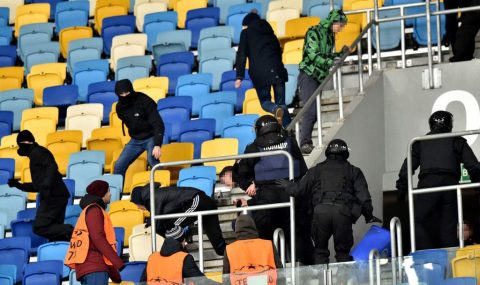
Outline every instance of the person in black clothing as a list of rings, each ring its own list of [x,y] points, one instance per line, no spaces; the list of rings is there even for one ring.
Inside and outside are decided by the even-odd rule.
[[[69,241],[73,230],[73,226],[64,223],[65,213],[70,194],[62,179],[62,175],[59,173],[57,164],[51,152],[47,149],[37,144],[34,137],[31,132],[27,130],[23,130],[17,135],[18,155],[27,157],[31,160],[29,161],[32,183],[21,183],[17,180],[11,178],[8,182],[8,185],[19,189],[26,192],[38,192],[40,204],[37,209],[35,220],[33,224],[33,232],[38,235],[46,238],[50,241]]]
[[[145,151],[147,151],[147,158],[148,162],[151,167],[159,163],[159,159],[161,155],[161,146],[163,141],[164,129],[164,123],[157,110],[157,104],[148,96],[140,92],[135,92],[129,79],[124,79],[116,82],[115,89],[115,93],[119,96],[119,100],[116,106],[116,111],[119,118],[122,122],[122,130],[124,130],[124,125],[128,128],[128,132],[131,138],[126,145],[114,166],[114,173],[124,175],[129,165],[139,156]]]
[[[255,10],[253,10],[243,18],[242,25],[246,28],[241,32],[236,61],[236,73],[237,79],[235,83],[236,88],[241,87],[241,82],[245,77],[245,69],[247,57],[249,60],[249,74],[257,93],[260,102],[263,109],[268,112],[274,114],[278,121],[285,127],[291,122],[291,118],[288,112],[285,101],[285,82],[288,81],[288,74],[282,62],[282,52],[277,38],[274,33],[272,28],[268,22],[261,19]],[[275,98],[275,103],[272,103],[272,99],[270,91],[273,86]]]
[[[245,159],[240,160],[234,168],[233,180],[253,198],[247,201],[242,201],[243,205],[262,205],[274,203],[289,202],[290,196],[283,187],[278,185],[278,181],[289,180],[288,167],[288,159],[282,155]],[[294,175],[295,179],[302,177],[307,171],[307,167],[296,140],[286,132],[272,115],[264,115],[255,122],[256,139],[246,147],[245,154],[260,152],[266,152],[274,150],[283,150],[288,152],[292,155],[294,162]],[[272,240],[274,231],[278,228],[282,228],[288,238],[290,230],[289,222],[290,220],[288,208],[255,211],[251,213],[259,232],[259,238]],[[310,218],[309,209],[303,205],[306,200],[298,198],[296,202],[297,247],[298,257],[302,263],[309,264],[313,263],[311,257],[312,248],[308,224]]]
[[[216,210],[217,208],[214,200],[206,195],[202,190],[190,187],[179,187],[172,186],[168,187],[163,187],[155,192],[155,215],[179,213],[187,213],[206,210]],[[218,215],[208,215],[203,217],[203,222],[204,230],[210,241],[215,251],[219,255],[223,255],[225,249],[226,243],[222,235],[219,223]],[[196,217],[184,217],[173,220],[156,220],[156,233],[165,236],[166,231],[176,226],[185,227],[192,224],[196,221]],[[135,188],[132,193],[131,201],[142,209],[150,210],[150,192],[149,185]]]
[[[465,139],[461,137],[448,138],[422,141],[415,142],[412,147],[412,168],[413,172],[420,166],[418,188],[426,188],[453,185],[459,184],[461,175],[460,164],[462,163],[469,174],[472,182],[480,181],[480,165],[475,155]],[[455,190],[435,193],[416,195],[414,202],[416,242],[417,249],[443,248],[458,245],[457,234],[457,203]],[[446,133],[452,132],[453,115],[446,111],[436,111],[429,118],[430,131],[427,135]],[[396,183],[400,201],[405,200],[408,190],[407,161],[405,160],[399,173],[399,177]]]
[[[450,62],[467,61],[472,60],[474,55],[475,49],[475,38],[477,34],[480,29],[480,11],[476,11],[466,12],[462,12],[462,16],[461,25],[456,33],[455,44],[452,44],[453,52],[454,56],[450,58]],[[480,6],[480,0],[471,0],[469,1],[460,1],[464,7],[475,6]],[[449,15],[457,16],[455,13],[447,15],[447,28],[448,26],[448,19]],[[453,1],[451,0],[445,2],[445,6],[447,9],[447,2]],[[448,36],[448,29],[447,34]]]
[[[328,245],[329,239],[333,235],[337,262],[351,261],[350,251],[353,245],[353,235],[352,224],[356,223],[360,215],[364,215],[366,223],[382,222],[373,215],[373,208],[367,182],[361,170],[348,162],[349,153],[347,145],[343,140],[335,139],[329,143],[325,153],[326,159],[309,170],[299,183],[294,184],[290,182],[287,188],[292,196],[305,195],[311,203],[314,210],[311,228],[315,246],[315,264],[324,264],[329,262],[329,254]]]

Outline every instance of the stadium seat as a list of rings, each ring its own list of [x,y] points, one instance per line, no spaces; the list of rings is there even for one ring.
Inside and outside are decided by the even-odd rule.
[[[392,21],[380,23],[380,47],[382,51],[387,50],[391,50],[396,48],[400,45],[401,37],[402,37],[401,32],[401,21]],[[379,18],[388,18],[396,16],[400,16],[399,10],[388,10],[384,11],[379,11]],[[376,26],[374,26],[372,32],[372,44],[375,49],[377,49],[376,40]]]
[[[427,24],[426,17],[414,18],[413,29],[413,38],[419,45],[423,46],[427,46]],[[432,45],[436,45],[438,41],[437,34],[437,17],[431,17],[431,39]],[[440,41],[444,37],[446,33],[445,24],[445,15],[440,16],[440,31],[441,37]],[[431,11],[436,11],[435,4],[434,2],[430,7]],[[444,10],[442,3],[440,6],[440,10]],[[425,9],[424,7],[422,13],[424,13]]]
[[[209,140],[203,142],[201,146],[201,158],[206,158],[223,156],[236,155],[238,154],[238,140],[234,138],[220,138],[218,139]],[[225,166],[232,166],[236,160],[224,160],[226,161],[221,161],[204,163],[205,166],[215,166],[217,175]]]
[[[204,141],[211,140],[215,137],[215,131],[216,125],[214,119],[199,119],[197,120],[193,120],[186,122],[180,126],[180,131],[178,141],[181,142],[190,142],[194,144],[194,159],[200,158],[201,152],[201,145]]]
[[[20,6],[24,4],[24,0],[0,0],[0,7],[7,7],[9,10],[9,21],[10,22],[6,23],[11,25],[14,24],[15,21],[16,11],[18,8]]]
[[[66,114],[66,110],[68,106],[76,104],[79,95],[78,92],[78,87],[75,85],[61,85],[57,86],[48,87],[43,90],[43,106],[48,107],[55,106],[53,107],[58,107],[59,111],[59,123],[63,125],[65,120]]]
[[[11,158],[0,158],[0,185],[5,184],[7,184],[8,180],[14,178],[15,170],[15,160]]]
[[[68,277],[70,270],[71,269],[63,264],[64,259],[68,249],[70,245],[69,242],[60,241],[58,242],[52,242],[41,245],[38,249],[37,254],[37,260],[40,261],[54,260],[61,261],[63,269],[62,278]]]
[[[175,95],[178,96],[188,96],[192,98],[192,115],[198,115],[200,110],[201,98],[207,94],[209,94],[213,83],[213,78],[212,74],[203,74],[199,73],[197,74],[193,74],[180,76],[178,79]]]
[[[18,212],[16,218],[22,220],[29,219],[33,219],[35,218],[37,209],[35,208],[30,208],[22,210]]]
[[[234,91],[237,93],[235,107],[235,112],[242,112],[243,104],[244,99],[246,90],[253,88],[253,84],[250,78],[247,69],[245,73],[245,77],[242,81],[240,88],[235,88],[236,74],[236,70],[230,70],[232,71],[227,71],[223,73],[220,85],[220,91]]]
[[[67,205],[64,223],[67,224],[71,224],[69,225],[75,226],[80,215],[82,211],[81,207],[78,205]]]
[[[81,130],[64,130],[50,133],[47,135],[45,147],[50,150],[54,157],[57,163],[59,172],[63,175],[66,175],[70,155],[81,150],[83,136]]]
[[[207,7],[207,0],[177,0],[174,10],[178,13],[178,21],[177,26],[181,29],[185,28],[185,24],[188,11],[195,9],[198,9]]]
[[[17,134],[15,132],[14,134],[7,136],[2,137],[1,141],[0,150],[0,157],[5,158],[11,158],[15,160],[15,178],[20,178],[24,164],[28,164],[28,159],[24,157],[20,157],[17,152],[18,148],[16,141]]]
[[[89,38],[93,38],[93,32],[92,28],[88,27],[83,27],[76,26],[72,27],[62,29],[59,34],[60,50],[63,57],[63,58],[67,59],[69,43],[74,40]]]
[[[42,64],[50,63],[54,63],[58,62],[58,58],[60,53],[60,46],[58,42],[45,42],[43,43],[33,43],[23,48],[24,54],[24,60],[25,74],[29,74],[31,70],[32,66]]]
[[[17,55],[16,46],[7,45],[5,46],[0,46],[0,67],[2,67],[15,66]]]
[[[139,261],[135,262],[131,262],[125,263],[125,267],[121,270],[120,274],[121,274],[122,281],[140,282],[141,278],[142,275],[146,267],[146,262],[142,261]]]
[[[6,136],[12,134],[14,116],[14,112],[12,111],[0,111],[0,139],[4,136]]]
[[[47,261],[40,261],[28,264],[25,265],[25,273],[22,284],[27,285],[38,285],[57,284],[61,284],[62,274],[62,268],[63,262],[58,260],[51,260]]]
[[[55,30],[57,34],[62,30],[66,28],[77,26],[87,26],[89,17],[89,5],[88,1],[66,1],[64,2],[60,2],[56,5],[55,18]]]
[[[193,53],[189,52],[175,52],[161,55],[158,60],[157,64],[157,68],[156,72],[157,76],[164,76],[168,77],[168,94],[174,94],[176,89],[177,81],[180,76],[188,74],[191,74],[194,62],[194,57]]]
[[[7,283],[6,281],[0,281],[0,284],[12,285],[16,283],[15,282],[17,274],[17,267],[13,264],[0,264],[0,276],[1,276],[5,279],[9,279],[4,277],[8,277],[11,279],[11,283]]]
[[[341,32],[335,34],[335,48],[336,52],[341,52],[343,47],[346,46],[350,46],[360,33],[360,28],[361,30],[360,24],[352,22],[349,22],[344,28]]]
[[[177,186],[182,187],[193,187],[204,191],[207,196],[212,197],[215,184],[216,180],[216,168],[212,166],[193,166],[195,167],[186,168],[181,170],[178,181]]]
[[[136,17],[136,25],[137,29],[139,32],[143,32],[144,23],[145,15],[152,13],[161,12],[167,11],[167,3],[158,1],[153,1],[149,0],[151,1],[147,1],[136,3],[135,2],[134,14]]]
[[[291,104],[292,104],[293,101],[296,93],[297,87],[297,80],[299,72],[299,68],[297,64],[285,64],[285,68],[287,69],[288,76],[288,80],[285,85],[285,102],[287,106]]]
[[[199,61],[203,59],[203,53],[207,52],[212,53],[218,49],[227,49],[231,48],[233,39],[234,33],[233,27],[227,26],[220,26],[218,27],[214,27],[206,28],[200,31],[200,34],[198,40],[198,51]]]
[[[28,4],[17,7],[16,12],[15,19],[15,23],[14,27],[15,33],[13,34],[18,38],[20,29],[23,25],[29,24],[40,23],[44,23],[48,22],[50,14],[50,5],[47,3],[40,3],[36,4]]]
[[[131,193],[132,191],[135,187],[144,186],[144,185],[149,183],[150,179],[150,171],[141,171],[143,172],[138,172],[134,174],[132,178],[132,182],[130,186],[130,191],[127,193]],[[154,176],[154,181],[160,183],[162,187],[166,187],[170,186],[170,172],[167,170],[156,170]]]
[[[32,67],[31,71],[27,76],[27,87],[34,90],[34,101],[35,105],[39,106],[43,106],[43,92],[44,88],[54,86],[62,85],[65,79],[66,75],[66,63],[47,63],[45,64],[38,64]]]
[[[150,76],[152,77],[139,78],[133,81],[133,87],[136,92],[141,92],[147,95],[156,102],[161,99],[165,97],[168,90],[169,81],[168,77],[158,77]]]
[[[75,181],[72,179],[62,178],[63,181],[69,193],[70,197],[69,197],[67,205],[73,205],[75,194]],[[40,203],[39,196],[41,195],[37,195],[36,207],[38,208]]]
[[[22,119],[20,129],[23,130],[29,130],[34,136],[37,143],[42,146],[46,146],[46,139],[48,134],[56,131],[56,127],[58,123],[58,118],[59,112],[57,107],[39,107],[37,108],[27,109],[22,112]]]
[[[476,285],[477,283],[477,279],[474,277],[458,277],[456,278],[448,278],[444,280],[442,284],[447,285]]]
[[[285,43],[284,48],[282,55],[282,60],[284,64],[298,64],[302,61],[303,53],[304,39],[299,39],[297,40],[289,41]]]
[[[33,255],[37,252],[37,248],[42,245],[48,242],[48,239],[45,238],[38,235],[33,232],[33,228],[34,218],[29,218],[25,219],[16,219],[11,221],[10,225],[13,237],[29,237],[31,242],[30,247],[30,251]]]
[[[315,1],[317,3],[312,3],[312,4],[308,9],[308,16],[315,16],[320,18],[321,19],[325,19],[327,18],[330,11],[330,4],[327,2],[321,2],[319,3]],[[334,3],[334,9],[340,9],[341,5],[337,3]]]
[[[123,145],[121,137],[119,136],[116,128],[109,127],[107,128],[103,128],[93,129],[90,138],[86,142],[86,146],[87,150],[92,150],[103,151],[105,154],[105,165],[104,167],[106,172],[110,171],[111,164],[113,160],[113,155],[116,150],[123,150]]]
[[[222,73],[233,69],[233,65],[235,61],[236,51],[232,48],[228,48],[224,49],[217,49],[210,51],[204,51],[202,54],[202,58],[199,64],[199,73],[210,73],[213,75],[212,90],[215,91],[219,90],[221,78]]]
[[[125,15],[121,16],[117,16],[105,18],[103,22],[102,28],[103,50],[106,55],[110,55],[112,46],[112,42],[113,38],[120,35],[133,34],[135,31],[135,17],[131,15]]]
[[[147,34],[147,50],[152,52],[152,48],[156,41],[158,33],[168,31],[175,31],[178,19],[178,14],[174,11],[167,11],[163,12],[150,13],[145,15],[144,20],[143,32]]]
[[[90,84],[88,88],[87,99],[87,103],[101,103],[103,106],[103,118],[102,122],[107,124],[110,122],[109,117],[110,113],[112,109],[112,104],[118,101],[118,97],[115,92],[115,81],[104,81]]]
[[[245,3],[241,4],[233,5],[228,8],[228,14],[226,20],[226,25],[234,28],[233,44],[238,45],[240,38],[240,34],[242,30],[242,23],[243,19],[252,9],[256,9],[261,16],[262,12],[262,3]]]
[[[115,72],[115,80],[118,81],[124,79],[128,79],[132,82],[140,78],[144,78],[149,76],[152,66],[151,56],[147,55],[140,55],[138,56],[134,56],[124,57],[119,59],[117,65]]]
[[[121,194],[123,190],[123,179],[122,175],[116,174],[105,174],[103,175],[95,178],[92,180],[101,180],[107,182],[109,185],[109,189],[111,193],[111,202],[113,202],[117,201],[121,199]],[[122,237],[120,238],[123,238],[123,234]],[[122,242],[123,244],[123,239]]]
[[[53,34],[53,30],[54,26],[53,23],[39,23],[35,24],[30,24],[22,26],[20,30],[20,33],[17,40],[18,54],[23,61],[25,61],[25,53],[24,48],[33,44],[43,43],[52,41]]]
[[[350,4],[350,9],[353,10],[359,10],[370,9],[374,7],[374,1],[372,0],[355,0],[357,1],[352,1]],[[365,12],[363,13],[359,13],[348,15],[347,18],[349,23],[355,23],[360,24],[360,25],[362,29],[366,26],[367,22],[367,13]],[[379,7],[383,6],[382,0],[378,0]]]
[[[85,103],[87,104],[72,105],[67,108],[67,113],[65,125],[65,130],[81,130],[83,135],[83,140],[82,147],[86,147],[86,141],[91,137],[91,133],[93,129],[100,128],[103,115],[103,105],[98,103]]]
[[[114,127],[122,127],[122,122],[118,117],[117,113],[116,112],[116,106],[117,102],[114,102],[111,107],[110,113],[109,116],[109,126]],[[118,96],[117,99],[118,101]],[[117,96],[116,94],[115,96]],[[128,131],[128,128],[127,129]]]
[[[94,26],[97,32],[101,35],[103,20],[106,18],[114,16],[127,15],[130,5],[129,0],[96,0],[95,12],[94,17]]]
[[[281,7],[277,9],[271,9],[270,6],[273,2],[278,2],[276,1],[271,1],[269,5],[269,9],[267,12],[266,18],[268,22],[274,22],[276,27],[276,33],[277,37],[283,37],[286,35],[285,27],[287,21],[292,19],[296,19],[300,17],[300,13],[298,9],[291,7]]]
[[[0,45],[10,45],[10,44],[12,40],[12,27],[8,26],[3,26],[5,27],[0,27]]]
[[[17,66],[13,66],[11,67],[0,67],[0,91],[4,91],[14,89],[20,89],[23,82],[23,78],[24,68],[22,67]]]
[[[166,54],[183,52],[187,52],[187,50],[184,45],[183,43],[161,43],[153,45],[152,50],[154,63],[158,65],[159,60],[161,56]]]
[[[245,99],[243,103],[243,114],[256,114],[260,116],[267,115],[271,114],[262,109],[262,107],[259,100],[255,89],[248,89],[245,93]]]
[[[12,264],[16,266],[16,275],[15,282],[21,282],[24,274],[24,266],[28,263],[29,257],[30,242],[30,238],[26,237],[11,237],[11,238],[0,239],[0,254],[2,257],[0,260],[0,264]]]
[[[288,38],[293,39],[304,38],[307,31],[311,26],[315,26],[316,25],[320,22],[320,17],[311,16],[309,17],[303,17],[286,21],[285,28],[285,37]]]
[[[255,122],[259,117],[259,115],[249,114],[247,115],[239,115],[226,119],[223,123],[222,138],[236,138],[238,141],[238,153],[243,154],[245,150],[246,146],[254,141],[256,136],[254,128]]]
[[[97,60],[93,60],[79,61],[73,66],[74,72],[72,75],[73,82],[72,83],[78,86],[79,94],[78,101],[85,102],[87,99],[88,86],[93,83],[106,81],[109,73],[109,69],[108,60],[99,59]]]
[[[21,165],[23,166],[22,167],[20,175],[20,182],[23,183],[31,183],[32,181],[29,163],[25,163]],[[27,192],[27,200],[30,201],[34,201],[37,199],[38,195],[38,193],[34,192]]]
[[[138,261],[147,261],[152,252],[151,241],[151,227],[145,228],[145,224],[141,224],[136,226],[132,229],[132,233],[129,238],[129,262]],[[156,244],[157,248],[161,248],[165,239],[156,233]]]
[[[56,5],[64,0],[30,0],[27,2],[33,3],[31,4],[40,3],[48,3],[50,6],[50,13],[49,18],[50,20],[54,20],[55,19],[56,9]]]
[[[105,164],[105,153],[102,151],[83,151],[74,153],[70,154],[69,164],[67,170],[67,178],[75,180],[75,197],[81,197],[85,195],[87,186],[91,181],[92,178],[96,177],[101,176],[103,172],[103,168]]]
[[[215,136],[220,136],[222,132],[223,126],[223,121],[230,117],[234,116],[234,108],[236,101],[236,92],[232,91],[222,91],[218,92],[215,92],[201,98],[200,117],[202,119],[214,119],[216,122]]]
[[[101,56],[103,48],[103,43],[101,38],[95,37],[97,38],[88,38],[76,40],[72,40],[69,45],[68,49],[67,62],[67,67],[70,74],[74,74],[74,66],[77,62],[91,60],[96,60],[101,59]]]
[[[8,26],[9,24],[9,7],[6,7],[0,4],[0,27]]]
[[[116,66],[119,59],[126,57],[139,56],[145,55],[145,51],[147,43],[147,34],[125,34],[116,36],[112,39],[111,56],[111,69],[116,71]]]
[[[211,7],[207,8],[194,9],[189,11],[188,10],[185,25],[185,29],[192,31],[191,46],[193,48],[197,48],[199,37],[201,30],[217,26],[219,22],[220,13],[220,9],[217,7]]]
[[[77,281],[76,276],[76,272],[75,270],[71,270],[70,272],[68,285],[81,285],[81,282],[79,281]]]
[[[154,59],[157,60],[161,54],[180,51],[187,51],[190,49],[192,40],[192,32],[189,30],[175,30],[173,31],[169,31],[159,32],[152,48],[152,52],[154,53]],[[155,52],[155,45],[163,46],[164,51],[168,47],[176,50],[166,51],[159,53],[159,51]],[[183,50],[181,48],[183,44]],[[159,47],[156,48],[159,49]]]
[[[453,277],[457,278],[460,277],[474,277],[478,279],[480,272],[476,269],[480,264],[480,251],[477,244],[476,245],[468,246],[457,250],[455,258],[453,258],[451,262],[452,268]]]
[[[125,237],[124,235],[125,246],[128,247],[129,243],[128,237],[131,235],[132,229],[135,225],[142,224],[144,217],[143,211],[139,209],[135,204],[129,201],[125,200],[119,200],[121,201],[116,201],[110,204],[110,208],[109,213],[110,218],[114,227],[123,227],[125,230]]]
[[[192,104],[192,98],[187,96],[176,96],[172,97],[168,97],[158,101],[157,108],[158,111],[161,116],[164,123],[169,124],[171,129],[171,137],[173,140],[177,140],[180,131],[180,127],[182,124],[190,119],[190,116]]]
[[[430,250],[424,250],[418,251],[411,253],[413,260],[413,264],[411,265],[414,271],[414,276],[409,276],[407,275],[408,279],[413,278],[417,281],[424,282],[428,284],[441,284],[446,276],[448,260],[448,254],[446,250],[442,249],[434,249]]]
[[[126,173],[124,177],[123,192],[121,193],[128,193],[129,190],[131,185],[133,176],[134,174],[139,172],[146,171],[147,169],[147,163],[146,152],[145,152],[137,158],[127,169]],[[114,169],[114,167],[113,167],[121,152],[117,151],[114,155],[114,157],[111,168]],[[113,171],[110,172],[113,173]]]
[[[193,143],[183,142],[175,142],[171,143],[162,145],[162,156],[161,161],[162,163],[166,162],[170,162],[188,160],[192,160],[194,157],[194,147]],[[182,169],[190,166],[188,163],[183,165],[164,167],[162,168],[170,171],[170,180],[172,184],[176,183],[179,175],[179,171]]]

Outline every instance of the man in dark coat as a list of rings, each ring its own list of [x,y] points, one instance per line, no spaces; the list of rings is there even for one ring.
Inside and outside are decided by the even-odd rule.
[[[180,187],[170,186],[155,190],[155,215],[179,213],[189,213],[197,211],[212,210],[218,209],[214,200],[206,195],[202,190],[190,187]],[[225,249],[226,243],[223,237],[219,223],[218,215],[208,215],[203,217],[203,222],[204,230],[210,241],[215,251],[219,255],[223,255]],[[184,217],[170,220],[156,220],[156,232],[164,237],[167,230],[177,226],[185,227],[194,223],[198,219],[195,217]],[[135,203],[139,208],[151,211],[150,208],[150,192],[149,185],[135,188],[132,193],[131,202]]]
[[[62,175],[59,173],[57,164],[53,156],[49,150],[37,144],[34,137],[31,132],[27,130],[23,130],[17,135],[18,153],[21,156],[27,156],[30,160],[30,170],[32,181],[31,183],[21,183],[17,180],[11,178],[7,184],[11,187],[15,187],[26,192],[34,192],[38,193],[40,202],[33,226],[33,232],[38,235],[46,238],[50,241],[69,241],[73,230],[73,226],[64,223],[65,213],[68,201],[70,195],[67,188],[62,179]]]
[[[124,125],[128,128],[128,132],[131,138],[120,155],[114,166],[114,173],[124,175],[129,165],[139,156],[145,151],[147,151],[147,158],[148,162],[151,167],[159,163],[159,159],[161,155],[161,147],[163,140],[164,130],[164,123],[157,110],[157,104],[148,96],[140,92],[135,92],[131,82],[127,79],[116,81],[115,92],[119,96],[119,101],[116,106],[116,111],[119,118],[122,122],[122,130],[124,129]]]
[[[249,74],[252,80],[262,107],[266,111],[273,114],[285,128],[291,122],[291,118],[285,103],[285,82],[288,81],[288,74],[282,62],[282,53],[279,42],[272,29],[269,23],[258,16],[256,10],[253,10],[243,18],[242,26],[247,27],[241,32],[236,61],[236,65],[237,79],[234,87],[239,88],[245,76],[245,69],[247,57],[249,60]],[[275,98],[275,102],[273,104],[270,91],[273,86]]]
[[[456,32],[455,41],[450,43],[453,49],[454,56],[450,58],[450,62],[467,61],[473,59],[475,51],[475,38],[477,34],[480,29],[480,11],[476,11],[466,12],[462,12],[461,25]],[[458,1],[460,5],[465,7],[474,6],[480,6],[480,0],[470,0],[468,1]],[[455,17],[458,15],[456,13],[447,15],[447,29],[448,27],[448,17]],[[447,2],[453,2],[453,0],[445,1],[445,6],[447,9]],[[458,25],[457,21],[454,23]],[[447,30],[447,37],[448,35],[448,28]]]

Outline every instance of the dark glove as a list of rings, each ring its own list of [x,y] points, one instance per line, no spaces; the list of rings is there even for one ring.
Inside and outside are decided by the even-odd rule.
[[[8,182],[8,186],[10,187],[14,187],[21,190],[23,189],[23,184],[21,183],[16,179],[9,179]]]
[[[115,283],[121,283],[122,281],[121,276],[119,271],[112,266],[108,266],[108,274],[111,280]]]
[[[408,202],[408,198],[407,191],[405,191],[397,190],[397,202],[399,203],[403,203]]]
[[[371,217],[367,218],[369,219],[365,218],[367,224],[372,223],[383,223],[383,221],[378,218],[374,216]]]
[[[275,180],[275,184],[289,193],[289,195],[293,195],[294,194],[291,194],[296,192],[295,190],[297,186],[295,182],[290,180],[282,179],[277,179],[279,180]]]

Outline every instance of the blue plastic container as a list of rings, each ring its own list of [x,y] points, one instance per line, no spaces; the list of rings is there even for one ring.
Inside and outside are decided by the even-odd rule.
[[[369,252],[373,249],[377,249],[382,257],[390,257],[391,254],[390,249],[390,233],[387,229],[374,225],[372,225],[368,232],[364,236],[362,240],[353,248],[350,254],[355,261],[363,261],[368,260],[369,256]]]

